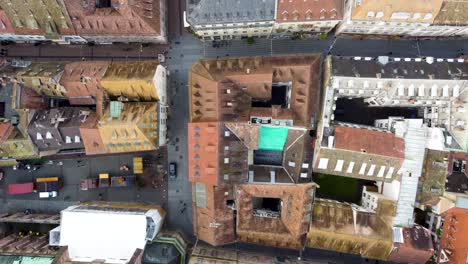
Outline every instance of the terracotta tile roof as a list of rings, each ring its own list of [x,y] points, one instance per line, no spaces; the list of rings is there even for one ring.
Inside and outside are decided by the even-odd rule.
[[[444,220],[444,224],[440,244],[439,261],[441,260],[442,255],[442,251],[444,251],[450,262],[438,262],[439,263],[465,263],[467,258],[468,246],[468,236],[465,234],[468,234],[468,209],[458,208],[454,207],[443,213]]]
[[[204,121],[248,121],[252,98],[257,99],[267,99],[271,98],[272,83],[291,82],[290,110],[294,118],[294,125],[309,126],[311,118],[318,112],[319,94],[318,84],[319,80],[320,55],[289,55],[287,56],[257,57],[202,60],[192,66],[189,77],[190,97],[191,121],[197,122]]]
[[[192,207],[193,209],[193,222],[195,235],[201,240],[206,242],[214,246],[217,246],[235,242],[234,211],[226,207],[227,200],[233,200],[233,190],[229,187],[217,187],[210,185],[205,185],[206,195],[206,206],[204,207],[195,202]]]
[[[277,15],[276,22],[280,23],[291,22],[305,22],[310,21],[333,20],[341,20],[343,17],[343,5],[344,1],[340,0],[279,0],[277,6]]]
[[[96,104],[97,91],[102,89],[100,82],[104,75],[110,63],[110,62],[91,61],[89,62],[75,62],[66,64],[62,75],[60,79],[60,84],[66,89],[66,95],[69,99],[71,105],[81,105]]]
[[[218,133],[219,127],[217,122],[205,122],[201,123],[188,123],[188,144],[189,180],[192,182],[199,182],[214,186],[218,185]]]
[[[434,255],[434,250],[432,242],[431,231],[421,226],[415,226],[411,228],[406,227],[402,228],[403,243],[394,242],[394,247],[390,255],[388,260],[393,262],[400,263],[425,263]]]
[[[120,1],[112,0],[112,7],[106,8],[96,8],[93,0],[75,1],[77,0],[64,0],[76,31],[80,35],[161,35],[161,19],[160,0],[126,0]]]
[[[8,139],[8,138],[13,131],[14,128],[10,123],[6,122],[0,122],[0,143],[1,143]]]
[[[310,184],[292,185],[287,185],[277,184],[273,185],[257,184],[244,184],[236,186],[237,226],[237,234],[238,240],[251,243],[258,243],[278,247],[298,249],[303,248],[305,244],[305,237],[308,231],[311,219],[312,205],[315,189],[315,184],[309,183]],[[254,197],[265,198],[276,198],[281,199],[281,209],[279,218],[259,216],[255,214],[256,210],[253,206],[253,201]]]
[[[339,126],[335,128],[335,148],[367,153],[404,159],[404,140],[395,136],[394,134],[390,133],[350,127]]]
[[[95,113],[91,113],[88,117],[86,121],[80,126],[80,132],[81,136],[85,149],[86,154],[89,155],[103,154],[107,152],[105,146],[103,142],[98,128],[97,127],[98,122],[98,118]]]
[[[25,87],[21,87],[20,101],[20,105],[19,108],[26,109],[47,109],[48,107],[47,100],[42,96],[32,89]]]

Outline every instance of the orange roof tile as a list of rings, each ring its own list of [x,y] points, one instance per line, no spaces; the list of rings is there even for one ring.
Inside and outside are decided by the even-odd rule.
[[[64,71],[60,80],[60,84],[66,89],[66,96],[70,99],[70,104],[74,105],[95,104],[95,100],[98,90],[101,90],[100,81],[104,75],[110,63],[108,62],[92,61],[94,62],[74,62],[65,65]]]
[[[236,122],[249,120],[249,113],[252,107],[251,103],[252,99],[267,99],[271,98],[272,83],[292,82],[291,88],[290,109],[286,109],[294,118],[295,125],[304,126],[309,126],[311,118],[318,110],[319,98],[318,93],[320,55],[296,55],[219,59],[209,59],[200,61],[192,66],[189,77],[191,122],[226,121]]]
[[[132,0],[111,1],[114,3],[118,3],[118,7],[104,8],[96,8],[93,0],[75,1],[77,0],[64,0],[66,6],[72,20],[72,22],[78,34],[83,35],[161,35],[160,12],[160,0]],[[87,5],[82,4],[87,2]]]
[[[468,247],[468,236],[465,234],[468,234],[468,209],[460,208],[455,208],[450,209],[443,213],[444,221],[442,236],[440,244],[440,251],[444,250],[444,251],[452,253],[447,255],[450,261],[444,263],[465,263],[467,259]],[[439,254],[439,262],[440,260],[441,254]]]
[[[85,147],[85,151],[87,155],[92,155],[108,153],[101,138],[100,132],[97,127],[98,119],[97,114],[91,113],[88,117],[86,121],[80,126],[80,132],[84,147]]]
[[[341,20],[343,17],[343,5],[344,1],[340,0],[278,0],[277,15],[276,22],[280,23],[285,22],[305,22],[309,21],[332,20]]]
[[[217,122],[205,122],[201,123],[188,123],[188,151],[189,173],[189,180],[192,182],[201,182],[210,185],[218,185],[218,133],[219,127]]]
[[[359,152],[365,152],[371,154],[400,158],[404,159],[404,140],[395,136],[394,134],[386,132],[376,131],[360,128],[339,126],[335,128],[335,148]]]
[[[238,239],[245,242],[255,243],[259,243],[271,246],[298,249],[303,248],[305,241],[305,237],[308,231],[311,219],[313,201],[315,184],[313,183],[295,185],[281,184],[269,185],[271,184],[247,184],[237,185],[236,192],[237,220],[237,231]],[[253,197],[277,198],[281,199],[281,209],[279,218],[269,217],[254,216]]]

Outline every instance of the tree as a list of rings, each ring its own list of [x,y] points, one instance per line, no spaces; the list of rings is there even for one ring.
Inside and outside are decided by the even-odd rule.
[[[247,39],[247,43],[250,45],[254,44],[255,43],[255,39],[252,37],[248,37]]]

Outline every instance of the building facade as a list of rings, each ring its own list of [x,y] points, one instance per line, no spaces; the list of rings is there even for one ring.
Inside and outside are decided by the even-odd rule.
[[[253,1],[247,0],[234,1],[226,0],[194,0],[196,1],[187,0],[186,22],[190,25],[192,30],[202,41],[238,39],[252,37],[259,37],[266,38],[270,36],[272,31],[275,18],[276,8],[276,0]]]
[[[319,34],[325,34],[333,30],[343,17],[343,0],[322,0],[316,1],[290,0],[278,0],[277,5],[276,18],[272,34],[273,38],[288,38],[293,37],[304,38],[316,36]]]
[[[435,0],[425,1],[421,0],[409,1],[397,0],[399,1],[380,1],[378,2],[370,0],[345,0],[345,7],[343,22],[337,28],[337,34],[374,35],[405,36],[416,37],[455,36],[466,36],[466,31],[465,22],[460,22],[459,18],[463,15],[457,15],[461,10],[460,5],[451,1]],[[455,17],[449,14],[455,14]]]

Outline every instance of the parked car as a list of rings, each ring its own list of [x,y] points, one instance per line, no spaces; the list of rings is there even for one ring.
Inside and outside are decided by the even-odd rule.
[[[39,192],[39,198],[50,198],[57,197],[58,193],[57,191],[52,191],[50,192]]]
[[[170,178],[175,179],[177,176],[177,167],[176,163],[172,162],[169,165],[169,174]]]

